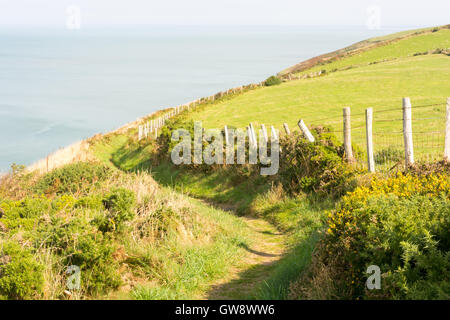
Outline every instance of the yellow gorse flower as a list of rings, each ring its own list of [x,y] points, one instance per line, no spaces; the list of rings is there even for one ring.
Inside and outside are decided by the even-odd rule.
[[[352,212],[346,208],[345,204],[361,202],[365,202],[369,195],[386,194],[392,194],[399,197],[406,198],[415,195],[425,195],[432,196],[442,194],[449,198],[450,196],[450,175],[444,174],[434,174],[420,177],[413,175],[400,173],[395,176],[387,179],[382,179],[375,177],[371,182],[369,186],[361,186],[357,188],[352,192],[343,197],[342,202],[344,205],[336,211],[328,214],[328,228],[327,233],[332,234],[334,230],[339,230],[343,228],[349,229],[356,226],[356,222],[352,220]]]

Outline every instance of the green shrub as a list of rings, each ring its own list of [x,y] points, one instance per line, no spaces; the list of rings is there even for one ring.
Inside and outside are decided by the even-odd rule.
[[[38,263],[34,260],[33,256],[29,250],[23,248],[17,243],[11,241],[0,244],[0,296],[9,299],[28,299],[39,298],[43,292],[43,284],[44,280],[43,275],[43,266]]]
[[[450,177],[445,175],[431,175],[421,177],[401,174],[386,180],[374,180],[369,187],[361,187],[343,198],[336,211],[329,215],[327,233],[318,245],[311,269],[310,280],[315,278],[314,287],[330,288],[328,297],[352,299],[358,298],[431,299],[447,299],[450,295],[450,255],[449,251],[450,245]],[[378,265],[382,273],[381,290],[366,290],[365,283],[367,277],[366,270],[369,265]],[[328,280],[319,283],[320,274],[329,274]]]
[[[66,257],[65,263],[67,266],[72,265],[76,265],[80,267],[81,275],[81,283],[85,291],[89,294],[93,295],[104,294],[111,290],[119,287],[121,283],[121,279],[118,267],[118,263],[114,260],[113,255],[115,250],[114,246],[110,244],[110,239],[97,233],[88,233],[79,237],[74,246],[69,246],[64,253]]]
[[[49,212],[52,210],[51,201],[43,197],[28,197],[20,201],[15,201],[3,200],[0,204],[0,208],[2,208],[3,214],[0,220],[8,230],[15,232],[21,228],[28,231],[32,230],[38,218],[44,214]]]
[[[78,163],[70,164],[61,168],[56,169],[45,175],[37,182],[34,188],[34,191],[39,194],[43,193],[48,194],[79,193],[90,189],[94,186],[98,186],[100,182],[106,180],[112,173],[111,169],[107,166],[95,163],[79,162]]]
[[[91,222],[88,217],[83,217],[81,213],[73,215],[76,217],[68,221],[60,217],[51,217],[51,221],[40,225],[39,232],[35,238],[35,246],[41,246],[54,249],[52,250],[60,256],[63,264],[67,267],[73,265],[80,267],[81,275],[81,284],[83,292],[93,295],[107,293],[109,290],[117,288],[121,282],[120,275],[118,271],[118,263],[114,260],[113,255],[115,248],[111,238],[101,233]]]
[[[273,76],[269,77],[269,78],[265,80],[264,85],[267,86],[271,86],[278,85],[282,83],[282,81],[279,77],[275,76]]]
[[[87,196],[79,198],[75,203],[74,206],[76,208],[84,208],[96,210],[102,210],[104,209],[103,204],[103,199],[101,195],[96,194],[96,195]]]
[[[129,190],[122,188],[118,188],[113,190],[108,194],[104,197],[103,203],[104,207],[108,212],[99,217],[96,222],[100,230],[104,232],[112,231],[116,230],[120,230],[124,227],[124,222],[129,221],[133,219],[135,215],[133,209],[136,203],[136,198],[133,192]]]
[[[16,176],[24,172],[24,171],[26,167],[25,165],[19,165],[15,163],[14,162],[11,166],[11,171],[14,177],[15,176]]]
[[[63,196],[56,197],[52,202],[52,209],[56,211],[67,210],[68,210],[72,209],[75,205],[77,201],[73,196],[69,195],[61,195]]]
[[[279,176],[285,190],[295,193],[302,192],[313,192],[325,195],[339,196],[344,194],[355,186],[354,175],[354,171],[344,163],[342,158],[343,154],[342,146],[338,143],[336,137],[324,128],[312,128],[312,132],[316,138],[315,142],[311,143],[303,137],[300,133],[296,132],[288,136],[281,137],[280,144],[283,151],[283,155],[280,159],[280,167]]]

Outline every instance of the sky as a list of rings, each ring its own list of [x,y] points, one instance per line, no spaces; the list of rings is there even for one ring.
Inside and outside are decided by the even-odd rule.
[[[0,26],[44,26],[65,27],[69,15],[74,13],[67,8],[73,5],[80,10],[80,20],[83,26],[174,25],[237,25],[309,25],[367,25],[374,14],[378,14],[378,26],[432,26],[450,23],[450,0],[313,0],[176,0],[19,0],[0,0]]]

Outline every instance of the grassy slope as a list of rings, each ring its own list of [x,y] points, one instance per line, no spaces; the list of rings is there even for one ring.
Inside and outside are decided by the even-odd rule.
[[[304,119],[307,123],[326,124],[326,120],[320,119],[340,120],[343,106],[351,106],[353,114],[361,114],[367,106],[374,107],[375,117],[377,109],[398,108],[398,116],[401,116],[401,97],[408,96],[412,99],[413,106],[432,103],[444,103],[447,94],[450,90],[450,58],[442,55],[431,55],[403,59],[400,61],[390,62],[334,73],[327,76],[312,79],[291,81],[274,87],[268,87],[255,90],[236,97],[236,98],[218,103],[200,112],[191,114],[192,119],[203,121],[205,127],[221,127],[226,124],[238,127],[244,127],[250,122],[274,125],[279,129],[284,121],[294,128],[299,118]],[[398,129],[400,124],[386,123],[383,127]]]
[[[196,213],[203,218],[205,224],[198,226],[198,232],[213,232],[212,236],[208,242],[191,243],[182,241],[178,241],[166,244],[162,248],[156,247],[144,253],[149,256],[156,255],[161,257],[165,262],[160,269],[149,275],[149,279],[158,279],[156,283],[144,283],[133,290],[131,294],[133,298],[147,300],[164,299],[194,299],[203,295],[205,291],[209,290],[211,283],[223,278],[229,273],[232,266],[239,265],[241,260],[246,254],[245,247],[251,246],[254,240],[254,232],[248,228],[246,224],[234,216],[196,200],[187,198]]]
[[[203,121],[206,127],[221,127],[226,124],[244,128],[249,122],[274,125],[279,129],[284,121],[294,128],[299,118],[303,118],[309,124],[328,124],[340,130],[342,106],[352,106],[352,126],[357,127],[363,123],[362,113],[366,107],[375,107],[375,119],[390,120],[401,118],[401,97],[410,96],[414,106],[444,102],[450,91],[450,68],[449,57],[442,55],[410,56],[416,52],[421,52],[440,47],[448,47],[450,29],[411,38],[382,47],[327,65],[331,69],[352,66],[358,67],[317,78],[287,82],[279,86],[256,89],[234,97],[224,99],[189,115],[193,119]],[[127,139],[120,135],[107,142],[97,144],[95,149],[98,156],[125,170],[141,168],[151,169],[153,175],[160,183],[184,193],[223,205],[227,205],[240,214],[251,213],[264,217],[289,234],[287,255],[266,270],[267,281],[253,296],[261,298],[285,298],[288,283],[307,265],[321,226],[325,210],[332,208],[333,202],[320,203],[308,198],[291,199],[273,196],[269,183],[263,179],[255,181],[235,181],[234,177],[222,172],[205,175],[177,170],[168,164],[152,167],[143,155],[152,150],[148,146],[135,149],[126,147]],[[443,115],[444,106],[414,110],[414,115],[427,118]],[[401,130],[401,120],[375,123],[375,130],[396,131]],[[413,124],[416,129],[440,128],[444,124],[442,120],[431,119]],[[357,143],[363,140],[363,130],[352,132]],[[244,272],[240,280],[251,278],[254,273],[250,268],[250,277]],[[140,298],[154,297],[145,289]],[[398,109],[387,113],[377,113],[377,110]],[[239,280],[229,282],[239,287]],[[389,61],[368,65],[369,62]]]
[[[414,36],[409,38],[406,38],[397,42],[394,42],[388,45],[374,48],[368,51],[363,52],[323,65],[318,65],[304,72],[307,73],[322,70],[332,71],[334,69],[343,69],[350,66],[356,66],[367,65],[368,63],[379,62],[385,60],[392,60],[405,57],[412,56],[416,53],[421,53],[439,48],[444,49],[450,47],[450,29],[443,29],[437,32]]]
[[[438,47],[450,47],[450,30],[444,29],[439,31],[406,39],[331,63],[329,67],[334,68],[336,64],[343,66],[363,64],[362,66],[329,74],[321,77],[286,82],[278,86],[260,88],[229,99],[224,100],[191,115],[192,119],[203,121],[204,127],[219,128],[226,124],[243,128],[251,122],[257,125],[263,123],[280,129],[285,121],[292,128],[297,128],[296,122],[301,118],[308,124],[329,125],[335,130],[339,138],[342,134],[342,108],[349,105],[352,110],[352,122],[354,142],[363,147],[365,137],[364,120],[364,109],[370,107],[374,107],[374,134],[392,134],[388,138],[375,136],[375,151],[392,144],[401,145],[402,137],[401,133],[402,123],[401,97],[410,97],[413,106],[440,104],[434,107],[413,109],[413,119],[424,119],[412,123],[415,132],[439,131],[439,138],[435,137],[433,150],[426,148],[429,137],[419,134],[415,136],[417,144],[416,153],[419,157],[431,152],[440,152],[443,146],[443,133],[445,122],[445,102],[450,90],[450,57],[442,54],[411,56],[413,52],[422,52]],[[396,59],[368,66],[368,62],[394,58]]]

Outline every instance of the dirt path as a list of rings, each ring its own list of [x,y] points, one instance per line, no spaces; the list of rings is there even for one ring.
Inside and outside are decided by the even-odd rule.
[[[208,292],[198,298],[200,299],[250,299],[256,294],[257,290],[269,276],[275,262],[281,258],[285,250],[285,235],[278,232],[275,227],[263,219],[257,218],[241,217],[249,227],[249,236],[252,240],[251,247],[244,248],[247,252],[245,256],[239,265],[234,267],[229,271],[228,276],[212,284]]]

